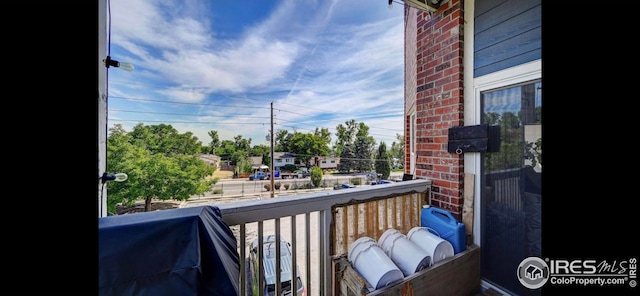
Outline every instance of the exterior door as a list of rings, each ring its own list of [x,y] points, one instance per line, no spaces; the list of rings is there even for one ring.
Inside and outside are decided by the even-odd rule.
[[[517,276],[517,266],[526,258],[532,256],[541,257],[541,185],[542,163],[541,155],[542,141],[542,123],[541,119],[542,101],[542,81],[539,79],[480,92],[481,123],[500,127],[500,152],[483,153],[481,160],[481,225],[481,273],[484,280],[512,295],[540,295],[540,290],[530,290],[522,285]]]

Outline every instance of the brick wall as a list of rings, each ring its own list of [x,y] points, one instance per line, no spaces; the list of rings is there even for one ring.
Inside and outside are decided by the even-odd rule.
[[[416,163],[415,178],[427,178],[433,181],[431,205],[450,210],[459,220],[462,212],[463,164],[463,155],[447,153],[448,131],[450,127],[463,125],[463,38],[462,34],[464,21],[462,8],[463,0],[450,0],[433,13],[418,10],[416,22],[417,32],[415,52],[405,46],[406,59],[411,59],[415,56],[415,68],[405,71],[416,71],[413,77],[407,75],[406,79],[415,79],[415,91],[405,89],[405,95],[415,93],[416,131],[416,143],[409,143],[404,147],[409,155],[409,145],[415,145],[416,153]],[[409,120],[407,116],[405,123],[408,131]],[[412,33],[408,28],[404,33],[407,37],[407,32]],[[405,82],[405,88],[412,84]],[[411,139],[408,135],[404,139]]]
[[[405,163],[404,167],[407,174],[414,174],[411,170],[411,152],[410,148],[413,143],[410,133],[410,113],[415,109],[416,87],[416,54],[417,50],[416,46],[417,42],[417,9],[410,9],[408,5],[405,5],[404,11],[405,15],[405,42],[404,46],[405,56],[404,70],[405,74],[404,81],[404,94],[405,126],[404,130],[405,148]]]

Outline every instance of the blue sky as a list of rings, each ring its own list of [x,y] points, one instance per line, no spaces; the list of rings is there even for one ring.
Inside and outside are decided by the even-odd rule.
[[[370,126],[369,134],[379,142],[384,141],[389,149],[397,134],[403,134],[404,54],[403,5],[396,3],[389,9],[387,0],[353,0],[333,1],[285,0],[281,1],[259,0],[232,1],[206,0],[108,0],[109,7],[107,51],[112,59],[133,64],[136,69],[130,73],[117,68],[108,68],[108,128],[121,123],[127,131],[140,122],[146,125],[170,124],[182,133],[190,131],[205,145],[211,141],[207,131],[216,130],[221,140],[231,140],[238,135],[252,139],[251,145],[269,144],[266,138],[270,128],[271,103],[273,102],[274,130],[312,132],[317,128],[328,128],[335,142],[335,126],[352,119]]]

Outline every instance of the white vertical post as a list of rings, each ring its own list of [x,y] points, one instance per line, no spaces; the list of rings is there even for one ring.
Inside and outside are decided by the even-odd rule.
[[[274,184],[275,180],[274,174],[275,176],[274,165],[274,135],[273,108],[273,102],[271,102],[271,118],[270,139],[270,170],[271,174],[270,179],[271,191],[271,195],[270,193],[271,198],[274,198],[275,194],[275,188]]]
[[[98,49],[97,53],[98,73],[98,132],[97,131],[98,151],[97,163],[98,167],[96,177],[98,178],[97,187],[98,208],[97,211],[98,217],[107,217],[107,195],[106,188],[100,179],[103,173],[106,172],[106,158],[107,104],[107,80],[106,82],[107,69],[103,61],[106,57],[107,40],[107,0],[98,0]]]

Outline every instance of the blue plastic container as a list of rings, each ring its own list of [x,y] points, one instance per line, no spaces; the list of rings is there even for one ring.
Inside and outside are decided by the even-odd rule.
[[[420,218],[422,227],[427,227],[430,231],[451,243],[454,249],[454,253],[457,254],[462,251],[466,250],[466,236],[464,224],[457,221],[453,215],[449,211],[439,208],[431,206],[428,206],[422,209]]]

